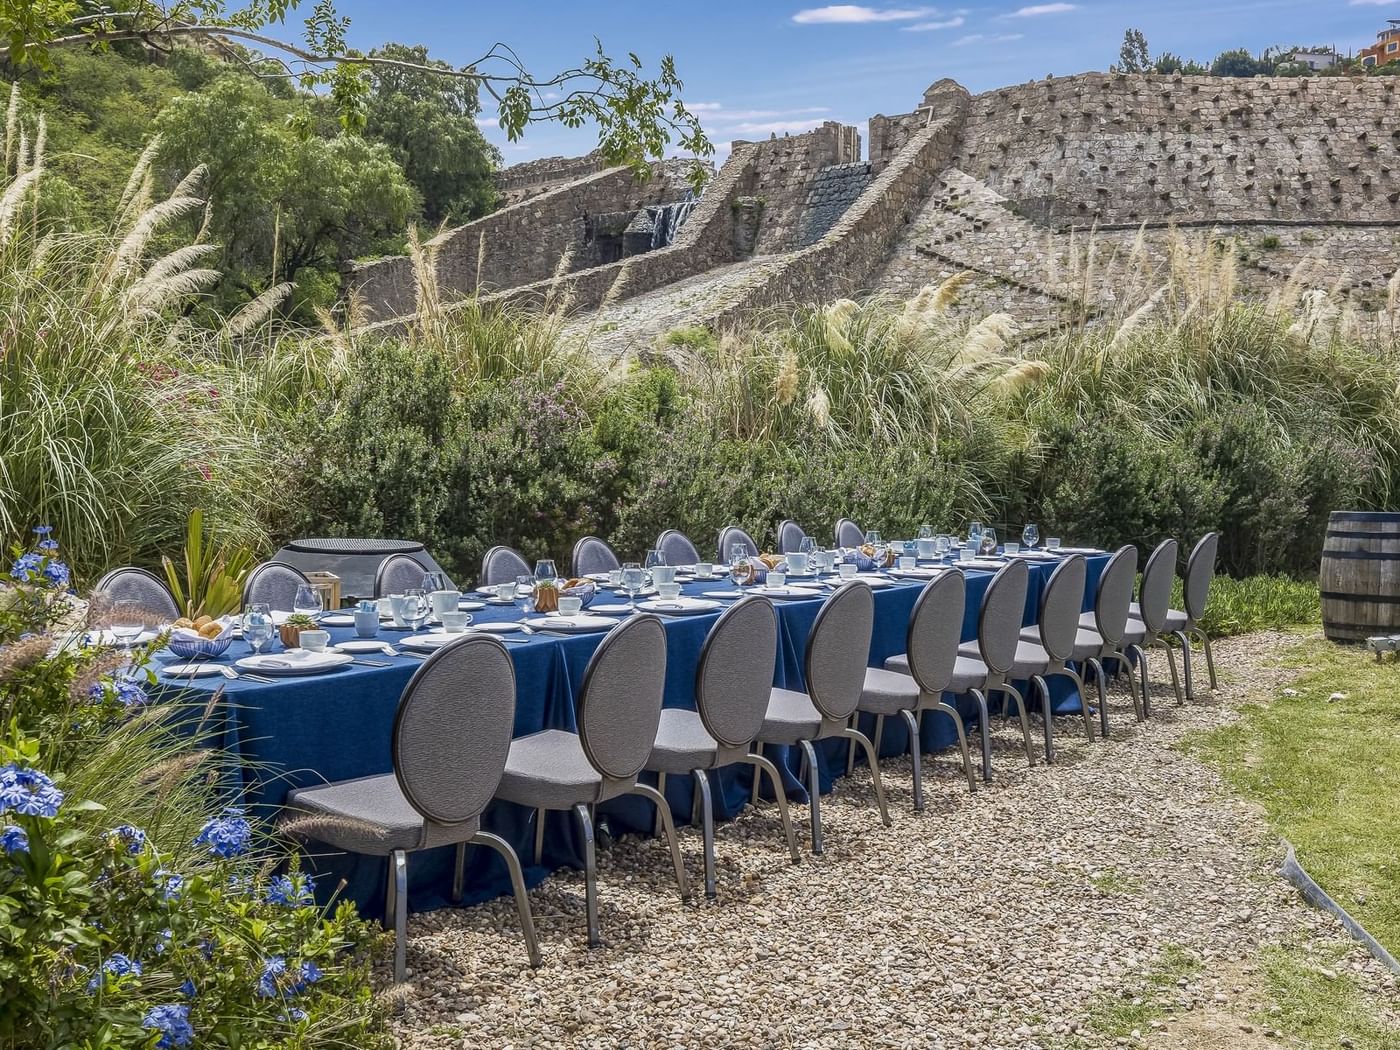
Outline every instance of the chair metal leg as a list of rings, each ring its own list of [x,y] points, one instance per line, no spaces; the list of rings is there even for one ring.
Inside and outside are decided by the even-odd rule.
[[[871,770],[877,802],[883,823],[888,827],[892,824],[887,807],[880,768],[876,759],[874,747],[871,741],[857,730],[846,729],[840,734],[856,742],[866,754]]]
[[[800,742],[805,761],[808,784],[810,819],[812,838],[812,851],[814,855],[819,855],[823,852],[820,811],[820,776],[815,751],[811,741],[804,740]]]
[[[1140,667],[1140,686],[1142,697],[1142,714],[1144,721],[1151,718],[1151,699],[1149,670],[1146,647],[1138,644],[1133,644],[1129,648],[1137,654]]]
[[[1035,750],[1032,743],[1029,719],[1024,698],[1019,691],[1008,683],[1003,683],[989,687],[989,692],[998,692],[1014,698],[1022,727],[1025,750],[1029,766],[1033,767],[1035,763]]]
[[[699,802],[703,840],[705,891],[707,898],[713,899],[717,896],[716,882],[715,841],[712,796],[707,772],[702,769],[696,769],[691,772],[695,783],[695,794]]]
[[[1165,638],[1158,638],[1155,643],[1165,651],[1171,676],[1173,689],[1179,706],[1184,705],[1185,701],[1176,665],[1174,649]]]
[[[974,689],[970,691],[979,709],[980,740],[982,756],[983,778],[986,783],[992,783],[993,781],[988,702],[985,693],[980,689]]]
[[[668,807],[663,804],[657,808],[653,824],[653,835],[659,837],[663,831],[661,819],[661,809]],[[658,774],[656,789],[664,800],[666,781],[666,775],[664,772]]]
[[[454,866],[452,897],[453,902],[460,904],[464,890],[464,880],[467,843],[463,842],[457,845]]]
[[[1186,700],[1194,702],[1196,698],[1194,692],[1190,640],[1187,632],[1184,630],[1173,632],[1182,647],[1183,675]]]
[[[854,746],[848,746],[846,768],[847,777],[853,773],[855,764],[856,750]],[[847,719],[847,724],[848,728],[858,728],[859,722],[859,713],[854,713]]]
[[[1097,657],[1091,657],[1086,662],[1093,670],[1099,702],[1101,735],[1106,740],[1109,736],[1109,727],[1105,683],[1105,671],[1102,663]]]
[[[780,774],[776,766],[761,755],[751,754],[746,761],[755,767],[754,772],[755,782],[766,771],[774,788],[774,792],[790,853],[793,863],[800,863],[801,856],[794,828],[791,819],[785,790],[782,783]]]
[[[1032,687],[1040,694],[1043,720],[1044,724],[1044,736],[1046,764],[1055,764],[1055,751],[1053,739],[1053,716],[1050,692],[1047,682],[1044,677],[1037,675],[1031,678]]]
[[[911,756],[913,792],[913,809],[920,813],[924,808],[922,781],[922,753],[918,721],[912,711],[905,709],[900,712],[909,735],[909,752]]]
[[[1214,691],[1218,689],[1218,685],[1209,635],[1197,625],[1192,631],[1200,637],[1206,660],[1209,681],[1211,690]]]
[[[975,792],[977,788],[977,783],[973,768],[964,724],[960,714],[956,708],[939,700],[930,710],[946,715],[952,720],[955,727],[965,775],[969,785],[969,790]]]
[[[407,863],[405,850],[394,850],[389,859],[389,874],[386,907],[386,918],[392,916],[395,940],[394,947],[394,978],[396,983],[403,983],[406,979],[407,901]]]
[[[756,766],[753,778],[751,793],[751,804],[755,805],[758,803],[760,795],[760,783],[761,777],[759,771],[761,767],[754,763],[750,763]],[[755,743],[751,753],[753,756],[766,761],[763,757],[763,745],[760,743]]]
[[[1130,696],[1134,705],[1136,721],[1141,722],[1146,721],[1147,713],[1145,705],[1146,687],[1145,680],[1139,683],[1135,673],[1133,663],[1129,656],[1130,651],[1136,647],[1130,645],[1119,653],[1116,659],[1119,667],[1126,669]]]
[[[534,848],[534,865],[538,867],[541,863],[547,815],[547,810],[540,808],[534,813],[536,822]]]
[[[870,738],[873,745],[873,755],[877,763],[884,729],[884,722],[885,720],[883,715],[877,715],[875,725],[873,736]]]
[[[504,859],[510,876],[523,936],[525,941],[530,965],[537,968],[542,962],[530,905],[519,859],[515,851],[507,841],[491,833],[479,831],[470,840],[472,844],[486,845],[497,852]]]
[[[647,784],[635,783],[630,793],[641,794],[655,802],[670,847],[678,885],[682,900],[689,900],[690,893],[678,837],[669,809],[664,797],[654,788]]]
[[[580,803],[574,806],[574,811],[579,823],[584,842],[586,913],[589,947],[602,947],[602,941],[599,926],[597,895],[595,838],[592,816],[588,804]]]

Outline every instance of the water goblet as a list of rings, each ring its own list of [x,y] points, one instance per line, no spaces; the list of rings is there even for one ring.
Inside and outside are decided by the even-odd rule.
[[[986,556],[995,556],[998,542],[995,529],[989,526],[983,528],[981,535],[981,553]]]
[[[430,571],[424,573],[421,586],[425,593],[430,594],[437,591],[444,591],[449,589],[445,574],[439,571]]]
[[[924,524],[919,527],[917,539],[930,539],[934,538],[935,534],[932,526],[928,524]]]
[[[629,598],[629,610],[636,612],[636,595],[645,588],[646,575],[645,571],[640,564],[633,562],[623,564],[622,575],[622,585]]]
[[[271,640],[275,629],[270,607],[267,603],[251,603],[245,610],[242,617],[242,630],[244,639],[249,645],[255,655],[260,655],[263,646]]]
[[[647,551],[643,564],[645,570],[647,582],[654,583],[654,569],[658,567],[666,565],[665,553],[658,549]]]
[[[1034,550],[1039,540],[1039,531],[1037,525],[1031,523],[1025,525],[1022,532],[1022,542],[1028,550]]]
[[[114,603],[111,618],[111,632],[120,646],[127,647],[133,646],[146,626],[146,616],[139,602],[132,600],[122,600]]]
[[[293,602],[293,612],[297,614],[311,617],[314,622],[323,610],[321,593],[306,582],[298,586]]]
[[[516,577],[514,588],[514,600],[517,607],[520,611],[523,619],[525,614],[531,611],[533,607],[535,578],[528,575],[521,575]]]
[[[536,562],[534,573],[534,579],[538,582],[551,582],[559,578],[554,561],[551,559],[541,559]]]
[[[983,524],[979,521],[974,520],[969,525],[967,535],[969,545],[975,550],[980,550],[981,546],[981,540],[983,529]]]
[[[414,632],[419,631],[430,617],[432,604],[422,588],[412,588],[404,591],[402,607],[402,618]]]

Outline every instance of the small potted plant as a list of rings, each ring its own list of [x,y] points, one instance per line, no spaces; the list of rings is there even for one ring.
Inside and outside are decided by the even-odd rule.
[[[315,620],[309,615],[298,613],[290,616],[279,628],[279,636],[285,648],[300,648],[300,637],[302,632],[318,629]]]
[[[537,583],[534,590],[534,603],[535,611],[539,613],[550,613],[558,611],[559,588],[557,580],[542,580]]]

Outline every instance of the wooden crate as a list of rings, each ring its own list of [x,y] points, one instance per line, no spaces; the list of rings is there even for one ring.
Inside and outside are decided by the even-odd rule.
[[[305,573],[312,587],[323,596],[323,608],[329,611],[341,609],[341,582],[339,577],[333,573],[322,571],[311,571]]]

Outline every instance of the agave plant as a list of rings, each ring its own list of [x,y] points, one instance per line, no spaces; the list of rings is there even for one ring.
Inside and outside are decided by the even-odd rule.
[[[163,556],[162,561],[168,586],[185,616],[192,619],[202,615],[217,617],[236,611],[241,605],[243,584],[255,561],[254,553],[246,549],[210,545],[204,534],[202,509],[196,508],[189,515],[182,566],[178,567],[170,557]]]

